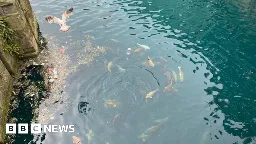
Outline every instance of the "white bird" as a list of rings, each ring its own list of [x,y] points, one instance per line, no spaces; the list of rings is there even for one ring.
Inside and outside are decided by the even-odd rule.
[[[70,26],[66,25],[66,22],[69,17],[72,13],[73,12],[73,8],[71,8],[63,12],[62,17],[62,19],[60,19],[54,16],[46,16],[45,19],[47,21],[50,23],[55,23],[60,25],[60,29],[58,30],[65,32],[69,30],[70,28]]]

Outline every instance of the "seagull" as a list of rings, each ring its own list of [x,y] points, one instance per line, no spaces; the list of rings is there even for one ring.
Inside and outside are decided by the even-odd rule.
[[[47,21],[50,23],[55,23],[60,25],[60,29],[58,30],[65,32],[67,32],[70,28],[70,26],[66,25],[66,22],[69,17],[69,15],[70,17],[73,11],[73,8],[71,8],[63,12],[62,17],[62,19],[57,18],[59,17],[51,16],[46,16],[45,19]]]

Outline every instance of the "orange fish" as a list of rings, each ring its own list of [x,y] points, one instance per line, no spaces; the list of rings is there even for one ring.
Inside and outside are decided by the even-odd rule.
[[[137,53],[144,51],[145,49],[142,48],[138,48],[133,51]]]
[[[82,144],[81,140],[79,140],[81,139],[75,136],[72,136],[73,142],[76,144]]]
[[[154,67],[155,65],[149,56],[148,57],[148,62],[149,66],[150,66]]]

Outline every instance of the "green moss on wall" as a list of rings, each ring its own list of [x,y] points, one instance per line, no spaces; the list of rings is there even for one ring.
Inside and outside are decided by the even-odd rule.
[[[6,22],[5,22],[4,18],[0,16],[0,39],[2,42],[3,46],[3,50],[12,54],[13,53],[17,53],[19,52],[19,48],[20,48],[15,40],[16,37],[13,30],[8,27],[8,23]]]

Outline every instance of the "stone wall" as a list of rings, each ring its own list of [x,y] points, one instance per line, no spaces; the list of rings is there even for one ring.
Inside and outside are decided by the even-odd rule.
[[[0,62],[0,144],[2,141],[2,144],[4,139],[5,133],[5,124],[7,117],[6,118],[8,111],[9,103],[11,94],[12,84],[12,78],[8,71],[7,70],[1,60]]]
[[[21,48],[19,53],[19,57],[24,58],[36,56],[38,53],[38,44],[37,46],[38,36],[37,23],[36,18],[34,14],[30,5],[29,0],[0,0],[0,16],[4,16],[6,21],[15,32],[16,33],[18,37],[16,41],[19,43]]]
[[[29,0],[0,0],[0,16],[4,17],[5,21],[9,24],[9,26],[14,32],[17,37],[16,41],[20,47],[19,54],[11,54],[7,52],[3,51],[3,46],[0,38],[0,144],[4,143],[5,129],[5,125],[7,117],[7,114],[9,106],[13,83],[13,78],[15,77],[15,73],[17,72],[19,63],[19,59],[28,58],[37,56],[39,52],[38,43],[38,30],[37,21],[35,16],[30,5]]]

